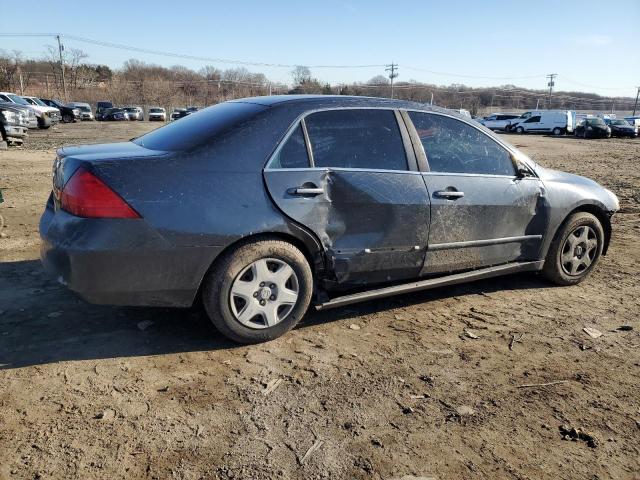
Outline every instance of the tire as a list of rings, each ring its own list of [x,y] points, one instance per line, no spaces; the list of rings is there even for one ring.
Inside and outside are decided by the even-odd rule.
[[[574,285],[583,281],[593,270],[600,258],[604,243],[604,232],[600,221],[592,214],[585,212],[577,212],[567,218],[556,234],[547,254],[543,269],[544,276],[550,281],[559,285]]]
[[[69,114],[67,114],[63,115],[63,119],[62,117],[64,123],[72,123],[73,121],[73,116]]]
[[[560,129],[561,128],[557,127],[552,130],[553,135],[558,136],[562,134],[562,129]]]
[[[219,332],[238,343],[251,344],[269,341],[279,337],[293,328],[305,314],[310,304],[313,292],[313,276],[310,266],[303,253],[290,243],[275,239],[266,239],[240,245],[217,260],[205,279],[202,292],[204,307],[210,319]],[[276,276],[281,271],[281,280]]]
[[[520,126],[516,128],[516,132],[519,134],[523,134],[524,132],[524,131],[523,127]]]

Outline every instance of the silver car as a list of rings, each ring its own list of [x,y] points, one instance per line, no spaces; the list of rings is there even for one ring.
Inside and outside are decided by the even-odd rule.
[[[141,107],[133,106],[127,106],[122,108],[127,112],[129,119],[129,120],[134,121],[134,120],[139,121],[143,121],[144,119],[144,115],[143,111]]]

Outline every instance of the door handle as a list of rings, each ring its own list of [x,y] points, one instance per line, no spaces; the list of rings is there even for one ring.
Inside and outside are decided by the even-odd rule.
[[[440,190],[442,191],[438,191],[434,192],[434,196],[440,198],[455,199],[459,198],[464,197],[464,192],[452,190]]]
[[[298,187],[293,190],[293,194],[300,195],[308,195],[313,196],[320,195],[324,193],[324,189],[323,188],[315,187]]]

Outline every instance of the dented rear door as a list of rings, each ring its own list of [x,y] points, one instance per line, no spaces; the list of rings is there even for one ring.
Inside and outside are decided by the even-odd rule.
[[[422,177],[415,167],[415,160],[407,150],[404,126],[392,109],[339,109],[312,113],[291,131],[265,170],[265,180],[273,200],[286,215],[313,231],[324,246],[330,270],[335,273],[335,281],[340,284],[362,285],[415,278],[422,268],[429,233],[430,213],[429,197]]]

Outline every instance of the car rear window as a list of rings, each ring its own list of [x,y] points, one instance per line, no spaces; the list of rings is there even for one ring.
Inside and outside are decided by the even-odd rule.
[[[234,102],[225,102],[207,108],[184,117],[177,121],[152,131],[134,140],[135,143],[148,149],[168,151],[179,151],[193,149],[238,124],[254,116],[269,107],[250,103]]]

